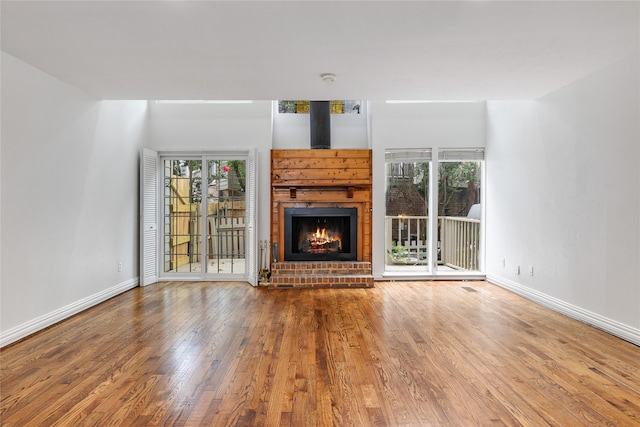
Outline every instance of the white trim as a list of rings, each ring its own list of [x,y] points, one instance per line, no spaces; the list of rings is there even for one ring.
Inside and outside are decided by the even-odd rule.
[[[437,275],[433,274],[428,274],[422,275],[413,273],[391,272],[386,272],[380,277],[374,277],[374,281],[477,281],[486,280],[485,276],[477,273],[463,274],[450,274],[441,272]]]
[[[258,256],[259,252],[258,247],[258,241],[257,204],[257,198],[258,188],[257,184],[258,168],[258,157],[257,150],[251,149],[246,160],[246,170],[245,185],[246,189],[245,193],[246,197],[245,201],[246,229],[245,237],[246,241],[245,260],[246,270],[246,280],[253,286],[258,286],[259,282],[258,274],[259,270],[259,265]]]
[[[246,158],[253,149],[254,148],[237,148],[239,149],[230,148],[215,150],[208,148],[195,148],[191,149],[184,149],[180,150],[162,149],[157,150],[161,162],[165,160],[201,160],[202,156],[206,156],[208,160],[242,160]]]
[[[155,100],[156,104],[249,104],[253,103],[253,100]]]
[[[485,101],[479,100],[386,100],[385,103],[390,104],[416,104],[435,103],[439,104],[448,103],[479,103]]]
[[[246,274],[240,274],[234,275],[226,274],[222,274],[217,276],[208,278],[204,278],[196,276],[191,276],[161,277],[158,279],[158,283],[161,282],[226,282],[243,283],[251,284],[246,279]]]
[[[480,248],[478,264],[479,271],[484,275],[486,272],[486,223],[487,225],[486,217],[487,198],[486,171],[486,162],[484,159],[481,163],[480,192],[481,190],[480,205],[481,213],[480,220],[480,237],[479,242]]]
[[[438,214],[439,192],[439,152],[437,148],[432,150],[432,154],[431,161],[429,165],[429,190],[427,195],[428,199],[428,213],[434,212]],[[438,215],[428,215],[428,244],[428,274],[437,275],[438,271]]]
[[[159,265],[158,260],[160,256],[160,236],[158,232],[158,225],[161,221],[160,201],[160,163],[158,153],[153,150],[142,148],[140,159],[140,188],[139,192],[140,198],[139,204],[140,226],[139,255],[139,272],[140,282],[142,286],[150,285],[158,281],[159,272]]]
[[[640,345],[640,330],[592,312],[537,291],[502,277],[494,275],[487,275],[487,281],[513,292],[535,303],[599,329],[632,343],[636,345]]]
[[[96,305],[122,293],[138,286],[140,278],[136,277],[68,305],[10,329],[0,335],[0,348],[12,343],[25,337],[55,324],[61,321]]]

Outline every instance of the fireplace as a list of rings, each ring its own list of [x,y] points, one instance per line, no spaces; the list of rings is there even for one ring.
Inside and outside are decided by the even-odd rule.
[[[284,261],[353,261],[357,260],[358,208],[284,208]]]
[[[273,245],[273,259],[269,281],[269,288],[338,288],[373,287],[374,283],[371,265],[371,191],[372,171],[371,150],[338,150],[325,148],[306,150],[271,150],[271,241]]]

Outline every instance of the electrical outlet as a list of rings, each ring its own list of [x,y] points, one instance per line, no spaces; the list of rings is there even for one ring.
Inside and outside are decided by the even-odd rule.
[[[519,266],[515,266],[515,274],[518,275],[520,274],[520,268]]]
[[[506,260],[503,258],[501,262],[502,267],[504,268],[506,265]]]
[[[123,267],[122,261],[118,261],[118,272],[121,272]]]
[[[533,266],[529,266],[529,268],[528,272],[530,276],[533,276]]]

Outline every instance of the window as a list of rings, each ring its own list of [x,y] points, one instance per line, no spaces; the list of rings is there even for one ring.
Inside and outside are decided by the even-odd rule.
[[[441,149],[436,152],[429,149],[390,149],[385,151],[386,177],[385,247],[386,254],[385,275],[402,274],[472,275],[482,272],[483,246],[481,207],[484,149]]]
[[[386,233],[385,242],[386,259],[385,266],[386,271],[406,272],[410,271],[426,273],[430,271],[429,258],[428,208],[429,204],[429,174],[431,162],[431,149],[415,150],[387,150],[385,154],[386,174],[386,203],[385,226]]]
[[[332,100],[330,103],[331,114],[359,114],[362,106],[362,101],[356,100]],[[279,113],[304,114],[310,114],[310,100],[280,100],[278,109]]]

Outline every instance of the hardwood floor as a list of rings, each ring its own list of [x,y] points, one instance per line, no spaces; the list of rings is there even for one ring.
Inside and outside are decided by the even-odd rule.
[[[640,426],[640,348],[622,340],[538,306],[486,282],[383,282],[370,289],[271,290],[232,283],[168,282],[132,290],[0,351],[1,421],[2,426],[201,426],[473,426],[477,425],[540,426]]]

